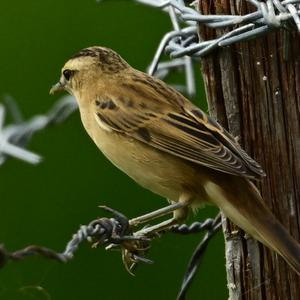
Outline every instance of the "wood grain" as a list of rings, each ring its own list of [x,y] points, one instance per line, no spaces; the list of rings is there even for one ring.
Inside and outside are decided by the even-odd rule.
[[[262,165],[268,176],[258,185],[265,201],[277,217],[286,227],[295,238],[300,241],[300,84],[300,36],[293,27],[289,26],[287,30],[281,30],[247,42],[242,42],[229,47],[219,49],[202,59],[202,72],[205,84],[210,113],[238,139],[248,153]],[[300,277],[288,267],[284,261],[273,252],[267,249],[240,230],[226,219],[224,225],[226,257],[226,264],[230,299],[247,299],[256,300],[281,299],[288,300],[300,299]],[[247,1],[219,0],[215,1],[199,0],[199,10],[204,14],[245,14],[255,10]],[[200,25],[199,33],[200,39],[207,40],[221,35],[227,31],[223,29],[214,30]]]

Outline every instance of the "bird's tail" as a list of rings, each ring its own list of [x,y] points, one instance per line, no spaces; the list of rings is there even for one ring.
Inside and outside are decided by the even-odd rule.
[[[300,246],[299,244],[278,221],[264,203],[257,188],[248,180],[239,178],[238,183],[233,178],[232,185],[230,184],[225,189],[210,182],[205,188],[212,202],[219,206],[226,216],[230,219],[237,225],[252,236],[268,247],[275,251],[300,275]]]

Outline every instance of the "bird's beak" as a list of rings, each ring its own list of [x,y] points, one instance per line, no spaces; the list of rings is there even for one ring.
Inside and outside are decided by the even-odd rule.
[[[57,92],[64,91],[65,89],[65,85],[63,83],[59,82],[54,85],[52,87],[49,92],[51,95]]]

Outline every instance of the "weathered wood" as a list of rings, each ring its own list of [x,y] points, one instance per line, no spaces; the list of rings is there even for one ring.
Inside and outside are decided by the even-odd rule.
[[[264,37],[241,43],[225,48],[217,50],[202,60],[202,69],[209,106],[210,113],[237,138],[249,154],[257,160],[263,167],[268,177],[258,184],[264,199],[273,212],[297,240],[300,240],[300,95],[300,35],[290,27],[288,31],[273,32]],[[273,252],[267,249],[240,230],[226,219],[223,227],[225,236],[228,284],[230,299],[250,299],[254,300],[283,299],[300,299],[300,277],[279,257]],[[243,14],[253,11],[253,7],[247,1],[221,0],[199,0],[199,10],[204,14]],[[202,26],[199,29],[200,38],[205,40],[214,38],[223,34],[224,30],[215,30]]]

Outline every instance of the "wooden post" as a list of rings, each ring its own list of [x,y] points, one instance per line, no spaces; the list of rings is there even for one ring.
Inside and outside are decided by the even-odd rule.
[[[202,60],[202,69],[209,106],[210,113],[237,138],[246,151],[262,165],[267,174],[266,178],[257,184],[261,191],[264,200],[281,222],[299,242],[300,240],[300,86],[300,34],[290,25],[287,30],[274,31],[266,36],[217,50]],[[286,300],[293,299],[300,299],[300,277],[278,256],[248,236],[227,220],[224,220],[223,228],[225,236],[226,264],[230,300],[243,299],[259,300],[278,299]],[[199,11],[205,14],[245,14],[255,10],[249,2],[241,0],[199,0]],[[226,33],[224,29],[214,30],[200,25],[199,32],[201,40],[208,40]]]

